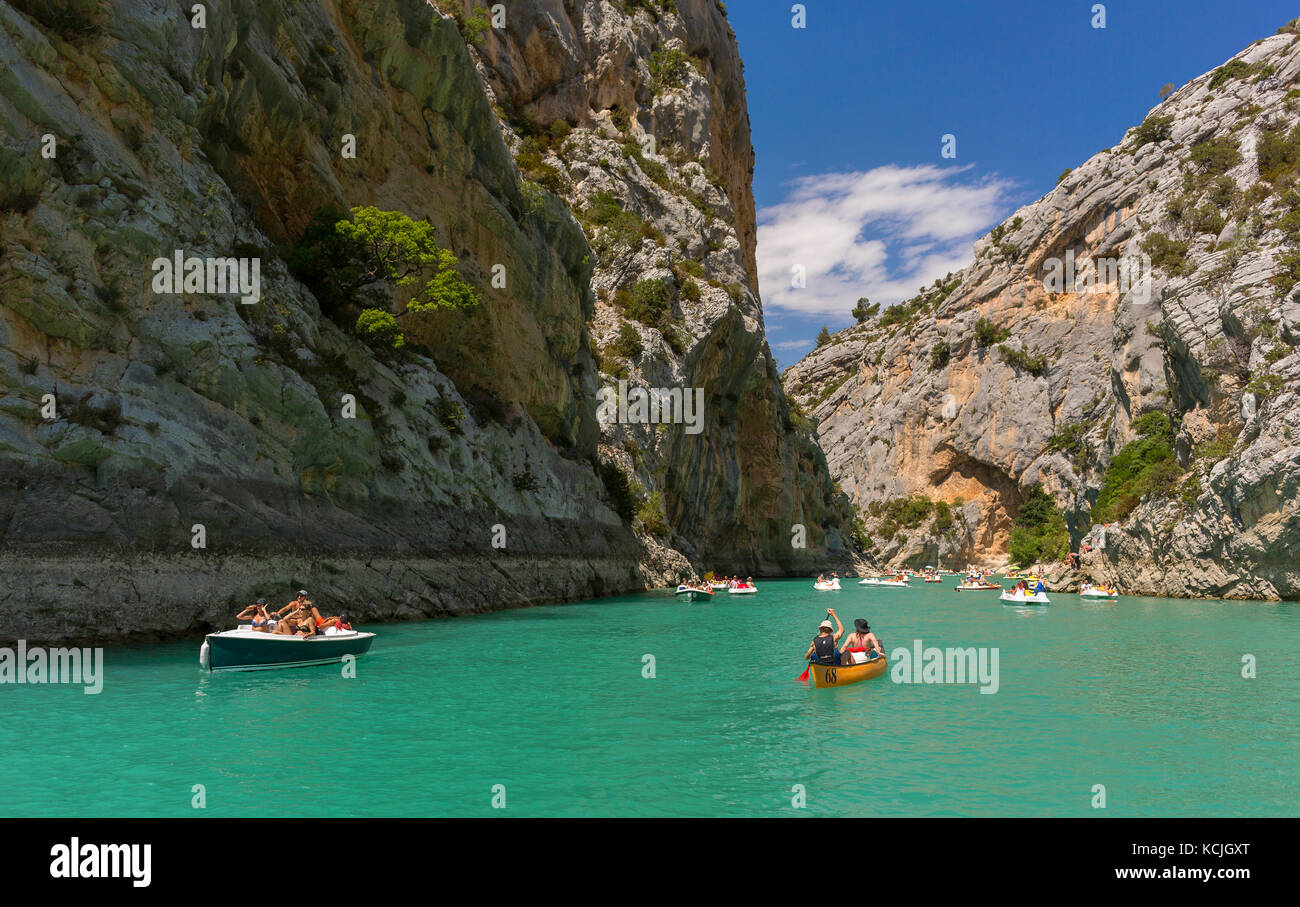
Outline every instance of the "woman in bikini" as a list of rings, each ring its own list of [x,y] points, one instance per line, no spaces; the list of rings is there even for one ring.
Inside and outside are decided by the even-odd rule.
[[[868,622],[864,619],[855,619],[854,624],[855,630],[845,638],[842,653],[854,655],[851,660],[855,663],[860,663],[875,656],[884,656],[883,649],[878,639],[870,630]],[[861,659],[856,657],[857,653],[865,653],[865,657]]]
[[[250,620],[252,630],[260,632],[268,632],[270,618],[267,609],[267,602],[265,598],[259,598],[256,603],[247,607],[236,616],[236,620]]]

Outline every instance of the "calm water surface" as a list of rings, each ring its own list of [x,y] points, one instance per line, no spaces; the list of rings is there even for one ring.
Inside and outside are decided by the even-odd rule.
[[[504,784],[508,816],[725,816],[1081,816],[1300,815],[1300,666],[1300,607],[1296,604],[1128,598],[1110,602],[1057,593],[1047,608],[1003,606],[994,593],[956,593],[946,584],[897,589],[847,585],[841,593],[814,593],[810,580],[762,581],[758,595],[689,604],[655,593],[452,620],[367,627],[380,635],[351,680],[336,666],[210,676],[197,666],[199,641],[106,649],[104,691],[95,697],[69,686],[0,686],[0,816],[492,816],[493,786]],[[845,620],[866,616],[890,652],[921,638],[927,646],[998,647],[1001,688],[983,696],[975,685],[905,685],[887,677],[827,691],[796,682],[801,656],[828,604]],[[1107,809],[1090,808],[1095,784],[1106,785]],[[1244,654],[1257,658],[1258,677],[1242,679]],[[205,786],[207,809],[190,806],[197,784]],[[806,810],[792,808],[796,784],[806,792]],[[642,677],[646,654],[654,656],[655,678]]]

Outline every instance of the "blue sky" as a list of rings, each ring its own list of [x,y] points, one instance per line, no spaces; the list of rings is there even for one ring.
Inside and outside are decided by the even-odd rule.
[[[1049,192],[1060,173],[1115,143],[1157,103],[1162,84],[1180,85],[1221,63],[1300,14],[1300,4],[1261,0],[1233,3],[1192,0],[1105,3],[1105,28],[1093,28],[1095,3],[1066,0],[1027,2],[813,0],[805,3],[807,28],[794,29],[789,0],[732,0],[726,5],[744,62],[755,155],[754,192],[759,211],[759,268],[769,340],[782,368],[808,352],[822,323],[836,330],[853,323],[849,312],[859,295],[886,305],[911,296],[921,286],[971,260],[970,243],[1019,207]],[[803,265],[807,287],[791,290],[791,267]],[[942,136],[955,136],[955,159],[941,157]]]

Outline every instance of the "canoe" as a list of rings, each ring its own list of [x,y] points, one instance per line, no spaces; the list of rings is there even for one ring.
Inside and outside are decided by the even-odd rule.
[[[757,590],[756,587],[751,585],[751,586],[735,587],[729,588],[729,594],[734,595],[741,595],[756,594]]]
[[[872,661],[857,665],[828,665],[810,664],[809,675],[814,688],[825,688],[850,684],[880,676],[887,671],[887,659],[882,656]]]
[[[1001,594],[1000,599],[1005,602],[1023,604],[1051,604],[1046,593],[1016,593],[1008,589]]]
[[[331,635],[319,634],[310,638],[252,631],[247,624],[236,629],[207,635],[200,651],[200,664],[211,672],[226,671],[249,671],[337,663],[347,656],[360,656],[370,649],[375,633],[355,631],[341,631]]]

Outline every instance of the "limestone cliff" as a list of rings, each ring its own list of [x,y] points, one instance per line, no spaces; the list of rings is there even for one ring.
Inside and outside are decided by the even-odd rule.
[[[208,3],[201,27],[188,11],[134,0],[0,0],[0,542],[0,637],[47,639],[179,634],[227,623],[232,604],[305,586],[323,603],[375,620],[461,613],[645,587],[706,563],[738,569],[789,569],[827,554],[841,520],[808,436],[786,431],[788,410],[765,344],[753,279],[753,218],[744,91],[733,38],[716,4],[511,3],[506,27],[479,29],[482,13],[408,0]],[[404,355],[379,355],[329,312],[289,262],[319,215],[370,205],[429,221],[482,304],[426,319]],[[604,301],[680,263],[718,283],[661,319],[680,352],[647,328],[641,375],[659,385],[693,382],[706,390],[706,429],[688,436],[675,424],[630,443],[634,427],[598,423],[599,355],[618,316]],[[260,260],[261,300],[247,306],[231,295],[157,293],[150,263],[179,249],[187,256]],[[645,220],[646,249],[611,247],[586,209],[603,189]],[[511,124],[555,115],[572,118],[565,141],[515,161],[524,138]],[[678,160],[626,156],[620,140],[644,133],[681,148]],[[709,62],[711,78],[680,73],[680,56],[655,56],[670,40]],[[641,513],[663,506],[665,527],[628,512],[626,473],[639,474]],[[790,522],[810,524],[810,548],[790,554]],[[641,182],[662,161],[669,185]],[[696,196],[712,216],[687,211]],[[628,135],[605,137],[616,120]]]
[[[1294,23],[1170,94],[1116,145],[1063,174],[1056,188],[975,243],[975,263],[921,291],[917,297],[837,334],[784,374],[787,391],[812,412],[832,473],[859,509],[861,544],[878,563],[1004,563],[1027,496],[1040,485],[1061,509],[1069,536],[1042,548],[1054,559],[1086,538],[1105,547],[1084,556],[1081,574],[1060,577],[1063,585],[1087,577],[1112,579],[1131,592],[1255,598],[1300,597],[1300,300],[1300,196],[1296,192],[1300,129],[1300,36]]]

